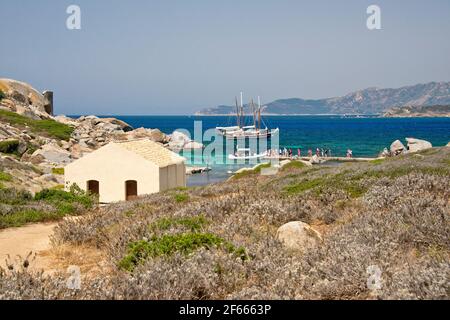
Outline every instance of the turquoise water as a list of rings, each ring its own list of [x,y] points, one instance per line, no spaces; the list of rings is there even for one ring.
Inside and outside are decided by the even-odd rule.
[[[281,147],[292,148],[297,155],[297,148],[301,148],[303,155],[309,149],[324,148],[331,149],[332,155],[339,156],[345,156],[347,148],[352,149],[354,157],[374,157],[385,147],[389,147],[394,140],[399,139],[404,142],[404,138],[409,137],[428,140],[435,146],[445,146],[450,140],[450,118],[380,118],[374,117],[352,118],[345,118],[338,116],[267,116],[263,118],[267,126],[280,129],[279,142]],[[158,128],[163,132],[169,134],[178,129],[187,129],[194,137],[194,121],[202,121],[203,130],[223,126],[234,125],[234,118],[225,116],[113,116],[128,123],[134,127]],[[190,178],[191,184],[202,184],[206,181],[211,182],[224,179],[230,174],[226,173],[247,165],[231,163],[224,165],[217,165],[211,164],[213,171],[209,174]],[[198,183],[191,180],[202,180]],[[200,140],[198,136],[195,140]]]

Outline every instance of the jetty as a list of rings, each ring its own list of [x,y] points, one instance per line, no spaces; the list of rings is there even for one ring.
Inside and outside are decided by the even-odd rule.
[[[317,157],[318,161],[321,163],[330,161],[343,162],[366,162],[375,160],[384,159],[384,157],[372,157],[374,158],[366,157]],[[267,156],[263,158],[269,160],[298,160],[309,161],[313,160],[314,156],[312,157],[304,156],[306,157],[301,157],[293,156],[295,157],[279,156]]]

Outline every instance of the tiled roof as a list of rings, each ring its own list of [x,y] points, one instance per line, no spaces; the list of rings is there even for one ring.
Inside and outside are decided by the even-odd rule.
[[[142,139],[140,140],[136,140],[121,142],[113,142],[117,145],[125,149],[141,156],[147,160],[153,163],[162,168],[173,164],[177,164],[187,160],[176,153],[169,150],[160,144],[147,139]]]

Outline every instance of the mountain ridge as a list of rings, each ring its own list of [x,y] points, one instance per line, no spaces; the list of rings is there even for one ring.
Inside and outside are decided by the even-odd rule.
[[[385,88],[371,87],[349,93],[343,96],[319,99],[286,98],[282,99],[278,99],[266,104],[262,108],[262,113],[268,115],[297,115],[306,114],[310,115],[319,114],[382,114],[392,108],[406,105],[411,106],[443,105],[450,104],[450,82],[430,82],[396,88]],[[235,113],[235,106],[221,105],[216,107],[202,109],[195,115],[227,115]],[[248,109],[247,105],[244,109]]]

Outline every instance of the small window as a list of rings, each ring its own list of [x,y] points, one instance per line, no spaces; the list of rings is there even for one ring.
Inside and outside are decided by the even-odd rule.
[[[92,194],[97,195],[99,195],[99,181],[95,180],[91,180],[87,181],[87,191]]]
[[[133,180],[129,180],[125,182],[126,200],[129,201],[134,199],[138,196],[137,181]]]

